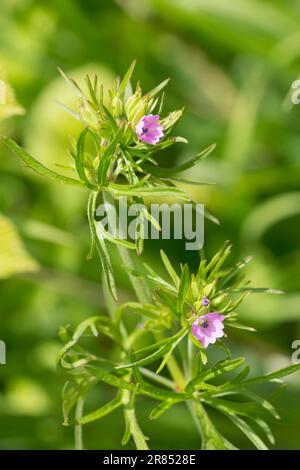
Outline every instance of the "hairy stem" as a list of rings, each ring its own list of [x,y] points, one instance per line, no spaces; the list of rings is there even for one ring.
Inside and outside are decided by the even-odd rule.
[[[151,299],[151,293],[147,284],[145,281],[132,275],[131,272],[137,268],[137,264],[135,260],[127,249],[119,245],[118,244],[117,248],[124,266],[127,270],[128,276],[134,290],[138,299],[142,303],[148,303]],[[107,192],[103,191],[103,201],[107,204],[115,206],[115,201],[113,197]],[[119,237],[123,236],[124,227],[120,227]],[[108,212],[108,220],[109,218],[109,210]],[[118,220],[117,223],[118,226]]]
[[[136,269],[136,261],[133,257],[131,251],[118,244],[118,251],[125,267],[128,271],[128,276],[139,302],[144,303],[151,302],[152,299],[151,292],[147,283],[144,279],[134,276],[130,273]],[[173,354],[168,361],[167,367],[178,391],[184,390],[187,380],[184,375]],[[198,431],[201,436],[201,427],[195,413],[194,408],[188,401],[187,406],[196,425]],[[105,203],[115,205],[115,201],[113,197],[106,192],[103,192],[103,199]],[[140,435],[135,441],[136,445],[140,445]],[[127,412],[128,420],[132,413],[132,409]],[[146,443],[142,443],[143,446]],[[135,415],[134,420],[136,421]],[[123,234],[119,234],[119,236]]]
[[[78,424],[80,425],[75,425],[74,435],[75,437],[75,450],[83,450],[82,431],[82,425]],[[76,422],[78,419],[79,421],[82,416],[84,401],[81,397],[77,402],[75,412],[75,416]]]

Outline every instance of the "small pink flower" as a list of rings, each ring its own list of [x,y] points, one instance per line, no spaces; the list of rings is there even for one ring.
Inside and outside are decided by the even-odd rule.
[[[224,336],[224,326],[223,321],[225,317],[221,315],[216,312],[212,312],[204,315],[198,318],[192,325],[192,333],[195,338],[206,348],[211,344],[215,343],[217,338],[220,338]]]
[[[210,300],[206,297],[203,297],[201,301],[202,306],[206,307],[210,304]]]
[[[163,128],[159,122],[160,116],[158,115],[154,115],[150,114],[142,117],[139,122],[135,128],[135,131],[139,139],[144,142],[154,145],[158,143],[160,139],[164,136]]]

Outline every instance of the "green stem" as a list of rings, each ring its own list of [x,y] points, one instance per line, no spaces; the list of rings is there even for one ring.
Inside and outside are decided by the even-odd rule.
[[[129,276],[130,281],[138,299],[142,304],[148,303],[151,298],[151,294],[150,293],[147,285],[144,280],[133,276],[129,271],[135,270],[137,266],[128,250],[124,247],[118,246],[118,250],[120,254],[122,260],[125,267],[129,269],[128,278]]]
[[[128,427],[129,432],[133,439],[137,450],[149,450],[145,437],[138,424],[135,412],[134,404],[135,394],[127,390],[122,390],[122,399],[124,407],[124,417]],[[129,273],[136,267],[126,249],[118,245],[118,250],[124,265],[128,268],[129,272],[128,274],[137,296],[141,302],[147,302],[148,298],[145,290],[143,290],[140,284],[135,282],[135,278]],[[117,305],[105,283],[104,286],[104,297],[109,313],[112,319],[117,306]],[[125,345],[127,338],[127,333],[124,324],[120,321],[120,331]],[[107,193],[103,192],[103,200],[107,203],[114,204],[114,201]]]
[[[128,271],[128,276],[134,290],[138,299],[142,303],[148,303],[151,299],[151,293],[145,281],[132,275],[131,272],[137,268],[137,264],[131,255],[131,253],[125,248],[123,246],[117,245],[117,248],[124,266]],[[108,204],[115,206],[115,201],[113,197],[107,192],[103,191],[103,201]],[[119,233],[119,237],[123,235],[122,233]],[[121,232],[123,227],[120,227]],[[115,222],[118,224],[118,221]],[[109,213],[108,216],[109,219]]]
[[[169,371],[171,376],[176,384],[176,387],[178,391],[183,391],[185,388],[186,384],[186,380],[182,371],[173,355],[171,355],[167,364],[167,367]]]
[[[82,425],[75,425],[74,435],[75,437],[75,450],[83,450],[82,431]],[[75,420],[78,421],[82,417],[84,401],[81,397],[77,402],[76,406],[75,415]]]
[[[194,404],[192,400],[188,400],[190,401],[187,401],[187,406],[189,410],[196,428],[198,433],[200,436],[202,442],[203,435],[202,431],[202,427],[199,419],[196,414],[196,412]]]
[[[201,436],[202,446],[202,450],[226,450],[232,447],[218,432],[209,417],[199,400],[194,400],[192,404],[189,405],[192,407],[192,415],[198,422],[197,428],[198,428]]]
[[[128,269],[128,276],[138,299],[142,303],[146,303],[152,300],[152,296],[146,281],[140,278],[132,276],[131,272],[136,269],[136,262],[131,252],[122,246],[118,245],[118,250],[124,265],[124,267]],[[174,356],[171,356],[168,362],[167,366],[171,376],[175,383],[177,390],[184,390],[186,383],[186,379]],[[194,409],[188,401],[187,405],[195,422],[198,431],[201,433],[201,427],[195,415]],[[104,202],[115,205],[115,202],[112,196],[106,192],[103,192],[103,198]],[[147,445],[146,443],[140,441],[140,436],[134,438],[136,445]],[[129,419],[135,409],[127,410],[127,418]],[[131,418],[136,421],[135,415]],[[134,430],[136,428],[133,424]]]

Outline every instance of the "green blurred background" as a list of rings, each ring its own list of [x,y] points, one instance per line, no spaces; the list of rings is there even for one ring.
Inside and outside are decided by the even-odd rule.
[[[77,135],[79,127],[54,101],[71,103],[73,98],[57,70],[57,65],[79,80],[87,72],[97,72],[105,84],[109,84],[114,76],[124,73],[134,58],[138,61],[136,75],[145,91],[167,77],[171,77],[166,100],[167,110],[185,106],[186,112],[176,132],[188,138],[189,146],[179,144],[160,156],[164,166],[181,162],[213,142],[218,143],[214,154],[192,171],[192,179],[215,181],[217,185],[185,188],[196,201],[203,203],[222,223],[218,226],[206,221],[205,250],[211,255],[225,239],[231,239],[234,244],[233,261],[250,253],[255,256],[247,272],[257,286],[278,288],[287,291],[283,296],[254,296],[241,307],[242,318],[259,329],[257,334],[238,334],[227,340],[235,355],[244,355],[257,372],[271,370],[291,363],[292,341],[300,338],[300,190],[300,106],[291,105],[290,90],[300,71],[300,4],[298,0],[283,2],[279,0],[62,0],[1,0],[0,31],[0,78],[9,80],[26,114],[0,121],[0,133],[12,136],[36,157],[54,169],[68,162],[68,143],[71,135]],[[0,365],[0,449],[63,449],[73,447],[72,429],[61,426],[60,392],[64,380],[55,371],[55,357],[60,344],[57,335],[59,325],[69,323],[75,325],[81,320],[100,311],[103,304],[99,262],[84,260],[90,243],[85,213],[86,195],[83,191],[59,186],[23,168],[13,155],[0,147],[0,338],[7,344],[7,365]],[[147,417],[152,401],[140,400],[138,412],[144,432],[151,438],[151,448],[199,448],[198,436],[184,407],[177,406],[154,423],[150,423]],[[277,448],[300,449],[300,374],[288,379],[288,388],[276,400],[283,421],[273,424]],[[119,448],[123,429],[120,413],[116,413],[84,428],[84,440],[86,448]],[[162,246],[175,261],[189,261],[192,268],[198,263],[196,253],[184,251],[182,242],[146,242],[145,256],[159,266],[158,247]],[[223,417],[215,415],[218,425],[231,441],[243,448],[252,448]],[[131,297],[128,282],[115,260],[123,299]],[[110,392],[99,386],[91,399],[96,403],[105,399]]]

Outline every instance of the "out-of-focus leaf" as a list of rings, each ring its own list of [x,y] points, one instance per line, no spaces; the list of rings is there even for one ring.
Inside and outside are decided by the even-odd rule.
[[[252,212],[249,213],[244,222],[242,228],[242,236],[246,244],[247,243],[259,241],[266,232],[274,227],[281,222],[300,213],[300,192],[289,192],[289,193],[277,195],[266,200],[255,207]]]
[[[30,254],[26,250],[15,226],[8,218],[0,214],[0,278],[5,278],[17,273],[28,272],[33,272],[37,271],[39,267],[38,264]]]
[[[23,115],[25,112],[24,108],[17,102],[14,91],[8,82],[0,79],[0,120],[8,118],[12,116]]]

